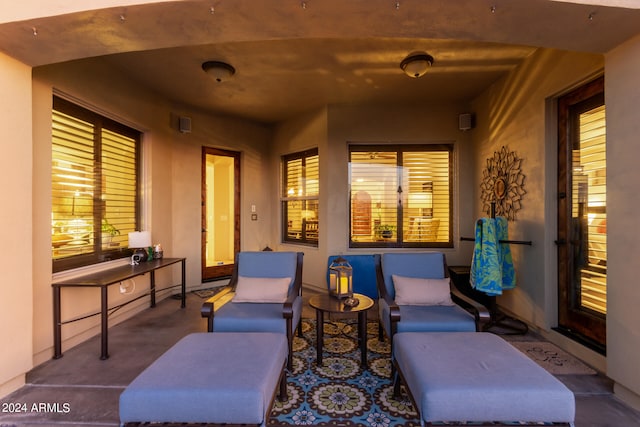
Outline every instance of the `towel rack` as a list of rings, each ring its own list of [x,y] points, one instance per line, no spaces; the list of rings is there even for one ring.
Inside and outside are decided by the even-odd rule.
[[[532,241],[517,240],[499,240],[499,243],[516,244],[527,245],[531,246],[532,245]],[[461,242],[462,241],[475,241],[475,238],[465,237],[460,237]]]
[[[532,242],[531,241],[519,240],[498,240],[499,243],[514,244],[527,245],[531,246]],[[495,202],[491,202],[490,207],[490,216],[491,218],[495,218]],[[462,241],[475,241],[475,238],[465,237],[460,237],[461,242]],[[482,224],[481,223],[481,220],[477,221],[478,225]]]
[[[528,326],[525,322],[507,315],[502,312],[498,307],[495,295],[487,295],[489,304],[490,320],[483,328],[483,331],[493,332],[494,333],[504,335],[525,335],[528,331]],[[520,240],[498,240],[499,243],[507,244],[532,245],[532,241]],[[495,218],[495,202],[491,202],[491,218]],[[464,237],[460,237],[461,241],[475,241],[475,238]],[[502,332],[489,330],[495,326],[502,327]],[[482,220],[478,220],[476,224],[481,225]],[[505,329],[512,332],[504,332]]]

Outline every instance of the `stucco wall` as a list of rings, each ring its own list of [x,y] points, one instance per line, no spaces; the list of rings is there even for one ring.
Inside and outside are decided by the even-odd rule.
[[[325,273],[327,260],[326,243],[332,233],[329,227],[325,226],[329,212],[325,207],[328,196],[332,191],[327,184],[327,172],[331,169],[327,158],[330,154],[327,142],[327,108],[322,108],[287,121],[276,126],[271,151],[270,169],[274,180],[270,192],[274,201],[280,198],[282,173],[281,168],[281,157],[286,154],[294,153],[318,147],[320,167],[320,197],[319,220],[319,243],[317,247],[282,243],[281,204],[276,202],[273,206],[271,229],[270,247],[284,251],[304,251],[303,283],[307,286],[322,288],[326,286]]]
[[[453,221],[452,225],[454,247],[443,249],[446,254],[449,265],[467,264],[470,262],[471,246],[459,240],[460,236],[469,233],[474,220],[470,207],[476,190],[473,181],[470,138],[470,133],[458,130],[458,114],[469,112],[468,105],[424,102],[424,104],[359,106],[353,105],[332,106],[329,110],[329,144],[331,151],[329,160],[334,166],[329,175],[327,184],[330,189],[327,209],[329,213],[327,225],[331,231],[327,241],[328,254],[351,253],[379,253],[383,251],[372,249],[348,249],[349,190],[348,167],[348,143],[454,143],[454,158]],[[404,252],[410,249],[396,249]]]
[[[279,170],[280,155],[315,147],[319,147],[320,161],[320,241],[317,249],[302,245],[280,244],[276,246],[282,250],[299,250],[305,252],[305,266],[303,270],[303,280],[305,284],[320,288],[326,287],[326,272],[328,256],[336,254],[357,253],[382,253],[382,249],[352,249],[348,247],[349,190],[348,183],[348,143],[388,143],[393,142],[416,143],[432,143],[453,142],[455,146],[454,209],[454,248],[445,250],[448,262],[452,265],[469,263],[471,246],[459,241],[460,234],[471,233],[473,220],[471,209],[475,189],[472,181],[469,136],[458,129],[458,115],[467,111],[463,105],[413,105],[332,105],[321,111],[302,116],[279,125],[275,133],[272,170]],[[279,208],[274,211],[274,242],[280,242]],[[278,194],[278,185],[273,194]]]
[[[3,99],[0,105],[0,145],[4,154],[0,159],[0,197],[2,204],[0,211],[0,224],[3,224],[3,240],[7,243],[0,246],[0,269],[3,273],[0,285],[0,339],[4,343],[0,352],[0,396],[24,384],[23,373],[32,367],[32,338],[31,333],[33,321],[32,286],[33,275],[31,254],[33,249],[31,216],[32,210],[32,146],[31,69],[0,53],[0,91]]]
[[[640,357],[640,301],[637,261],[640,250],[640,229],[638,225],[638,212],[640,208],[637,185],[640,180],[640,169],[637,164],[640,151],[640,117],[638,110],[640,103],[640,89],[637,82],[640,71],[640,37],[636,37],[613,51],[606,56],[605,97],[607,112],[607,219],[608,262],[607,325],[607,374],[617,382],[615,392],[640,409],[640,370],[637,363]],[[631,396],[628,390],[636,394]]]
[[[603,57],[598,55],[567,53],[554,50],[539,49],[505,79],[495,84],[473,103],[478,112],[478,130],[473,134],[477,184],[482,183],[482,173],[486,166],[486,161],[504,146],[522,159],[521,169],[525,176],[524,187],[526,193],[521,201],[522,208],[516,214],[516,221],[509,222],[509,238],[515,240],[532,241],[532,245],[510,245],[516,269],[517,287],[498,298],[499,304],[533,325],[546,329],[556,325],[556,277],[552,274],[546,274],[553,266],[553,261],[545,255],[557,253],[554,243],[556,238],[555,171],[555,140],[547,141],[547,126],[554,127],[555,123],[547,123],[546,100],[572,87],[603,68]],[[478,216],[489,216],[482,209],[479,194],[475,201],[475,210]]]
[[[604,67],[604,58],[599,56],[556,51],[540,50],[507,79],[498,83],[474,102],[474,107],[481,112],[478,117],[478,131],[474,136],[476,175],[480,179],[485,160],[504,145],[523,159],[522,169],[526,176],[525,187],[527,191],[515,222],[510,222],[510,238],[533,241],[532,247],[511,245],[518,276],[518,287],[498,299],[500,305],[545,331],[557,324],[557,279],[555,265],[557,251],[554,243],[556,228],[556,123],[550,106],[559,95],[590,79]],[[607,55],[605,68],[607,120],[607,151],[608,243],[607,352],[606,363],[587,350],[573,345],[569,350],[603,370],[618,383],[616,392],[637,407],[640,388],[640,375],[636,362],[640,356],[640,319],[637,308],[640,298],[634,278],[637,274],[629,255],[638,253],[640,241],[635,223],[638,201],[634,187],[639,178],[636,158],[632,153],[638,150],[637,136],[639,132],[637,106],[640,101],[640,92],[632,83],[640,71],[640,39],[635,39]],[[475,210],[481,215],[479,202]],[[548,338],[560,340],[551,333]]]
[[[176,1],[174,0],[93,0],[90,5],[91,9],[88,9],[88,5],[83,1],[71,0],[51,2],[43,2],[39,0],[26,0],[12,4],[10,8],[5,8],[0,15],[0,22],[7,22],[18,21],[24,19],[32,19],[40,17],[54,16],[60,14],[70,13],[94,9],[100,9],[112,7],[125,7],[128,5],[134,5],[150,3],[161,3],[164,1]]]
[[[36,148],[33,158],[38,167],[34,173],[34,228],[40,231],[34,238],[34,300],[27,305],[34,308],[33,331],[34,360],[37,365],[52,356],[52,314],[50,241],[51,99],[55,87],[55,92],[144,132],[142,148],[143,156],[143,210],[142,229],[151,230],[153,242],[163,244],[165,257],[187,257],[186,285],[190,290],[201,286],[201,151],[203,144],[242,152],[244,169],[244,200],[252,200],[265,207],[263,220],[269,221],[269,196],[260,190],[260,184],[271,179],[263,166],[270,130],[239,119],[222,118],[191,111],[145,91],[135,82],[129,81],[113,70],[106,70],[98,60],[42,67],[34,70],[34,144]],[[62,319],[74,318],[99,311],[98,293],[91,289],[63,290]],[[99,332],[99,316],[63,326],[63,351]],[[132,295],[120,295],[117,285],[109,289],[110,307],[129,300],[148,291],[148,276],[135,278],[136,290]],[[110,316],[110,326],[119,322],[148,306],[148,298],[143,298]],[[156,275],[157,288],[161,288],[179,282],[181,271],[177,268],[159,270]],[[244,224],[243,248],[258,249],[254,224]],[[192,117],[192,134],[183,134],[178,131],[177,118],[180,114]],[[163,292],[159,298],[169,295]]]

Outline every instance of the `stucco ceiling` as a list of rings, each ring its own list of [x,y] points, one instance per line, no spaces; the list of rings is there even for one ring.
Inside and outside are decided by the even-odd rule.
[[[0,23],[0,50],[31,66],[52,68],[61,63],[71,63],[80,67],[90,64],[111,68],[179,105],[239,116],[266,123],[276,122],[314,108],[333,103],[404,103],[434,101],[462,102],[471,99],[518,64],[538,47],[602,54],[640,32],[640,10],[577,4],[545,0],[397,0],[306,0],[219,0],[215,1],[171,1],[134,6],[118,7]],[[436,59],[427,76],[415,80],[405,76],[399,68],[400,61],[412,51],[426,51]],[[201,62],[220,59],[231,64],[238,70],[230,80],[218,84],[201,70]]]

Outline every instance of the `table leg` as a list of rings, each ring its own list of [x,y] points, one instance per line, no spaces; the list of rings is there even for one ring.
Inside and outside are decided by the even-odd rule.
[[[152,308],[156,306],[156,298],[155,277],[155,270],[151,270],[150,273],[150,296],[151,300],[150,307]]]
[[[101,355],[100,359],[105,360],[109,358],[108,349],[108,286],[102,286],[101,289]]]
[[[53,286],[53,307],[54,347],[54,354],[53,358],[58,359],[62,357],[61,344],[61,315],[60,298],[61,290],[59,286]]]
[[[323,311],[318,309],[316,311],[316,335],[317,341],[316,345],[317,351],[317,366],[322,366],[323,338]]]
[[[367,317],[366,310],[365,310],[358,313],[358,335],[360,343],[361,359],[361,365],[366,369],[368,365],[367,360]]]
[[[181,303],[181,308],[185,308],[186,306],[186,271],[185,260],[182,260],[181,265],[181,294],[182,298]]]

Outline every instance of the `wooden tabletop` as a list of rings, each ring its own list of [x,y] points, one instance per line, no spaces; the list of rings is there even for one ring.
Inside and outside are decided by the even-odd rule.
[[[310,306],[314,308],[325,312],[340,313],[358,312],[366,310],[372,307],[374,303],[372,299],[365,295],[354,293],[352,298],[356,298],[359,302],[357,306],[352,307],[344,305],[344,299],[338,299],[337,297],[326,294],[320,294],[312,296],[309,300]]]
[[[101,287],[108,286],[163,267],[184,261],[186,258],[163,258],[150,261],[143,261],[136,265],[131,265],[127,264],[96,272],[89,273],[84,275],[67,279],[63,279],[53,282],[51,286],[58,287],[67,287],[71,286],[84,287]]]

